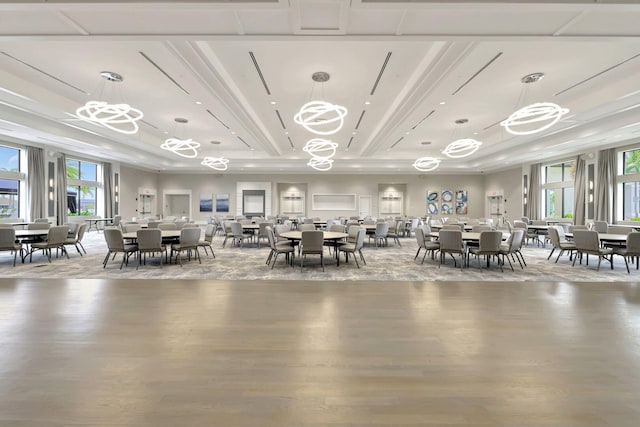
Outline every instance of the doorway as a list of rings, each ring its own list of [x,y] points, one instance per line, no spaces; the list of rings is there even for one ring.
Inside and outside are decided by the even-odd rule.
[[[242,213],[245,217],[250,218],[255,216],[260,217],[265,217],[265,190],[243,190],[242,193],[243,198],[242,201]]]

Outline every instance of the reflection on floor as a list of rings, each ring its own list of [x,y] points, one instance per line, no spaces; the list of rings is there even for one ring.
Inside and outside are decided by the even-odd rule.
[[[112,427],[237,426],[403,426],[599,426],[636,427],[640,414],[640,289],[637,284],[619,283],[515,282],[295,281],[125,280],[84,280],[0,279],[0,425],[10,427],[108,426]],[[409,263],[410,268],[435,270]]]

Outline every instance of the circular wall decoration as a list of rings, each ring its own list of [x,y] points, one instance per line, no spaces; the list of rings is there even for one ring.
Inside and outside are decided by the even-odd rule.
[[[444,190],[442,193],[442,200],[445,202],[451,202],[453,199],[453,195],[452,191],[448,190]]]
[[[436,191],[432,191],[427,194],[427,201],[437,201],[438,199],[438,192]]]

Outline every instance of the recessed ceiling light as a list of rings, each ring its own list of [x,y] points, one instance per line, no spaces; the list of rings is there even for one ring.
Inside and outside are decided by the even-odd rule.
[[[354,131],[353,130],[352,135],[356,135],[356,132]]]
[[[366,101],[365,104],[365,105],[369,105],[372,103],[370,101]]]
[[[168,134],[169,132],[168,131],[164,131],[163,134]]]
[[[272,105],[276,105],[276,101],[271,101],[270,104]]]
[[[408,131],[404,133],[407,135],[408,135],[411,133]]]
[[[289,135],[289,132],[287,131],[285,131],[285,135]]]
[[[438,104],[442,105],[445,105],[446,103],[447,102],[443,101]]]
[[[203,103],[199,101],[194,102],[198,105],[201,105]]]
[[[235,131],[231,131],[231,134],[235,135],[237,133]]]

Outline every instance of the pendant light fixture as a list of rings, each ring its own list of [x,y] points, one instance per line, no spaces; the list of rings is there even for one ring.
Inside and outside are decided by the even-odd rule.
[[[336,153],[338,144],[329,140],[319,138],[315,138],[308,141],[303,148],[303,151],[313,156],[307,164],[307,165],[319,171],[326,171],[332,169],[333,160],[331,159]]]
[[[134,134],[138,132],[139,127],[137,122],[143,117],[143,113],[139,110],[125,103],[110,103],[104,100],[90,100],[84,105],[80,107],[76,110],[76,114],[80,119],[94,123],[123,134]],[[123,78],[120,74],[109,71],[104,71],[99,74],[111,85],[122,82]],[[99,90],[98,98],[104,97],[103,90]]]
[[[160,146],[162,149],[170,151],[180,156],[187,158],[195,158],[198,154],[197,150],[200,146],[200,143],[192,140],[193,139],[181,139],[174,137],[165,140],[165,142]],[[184,118],[175,118],[175,122],[179,124],[178,126],[183,125],[182,127],[188,123],[188,120]]]
[[[229,160],[225,158],[221,157],[205,157],[201,163],[203,165],[219,171],[224,171],[228,169]]]
[[[464,138],[455,140],[449,144],[447,146],[442,152],[442,153],[451,158],[461,158],[466,157],[476,152],[483,143],[471,138]],[[454,121],[456,125],[468,123],[468,119],[465,118]],[[455,133],[455,127],[454,129],[454,135]]]
[[[549,128],[558,122],[562,116],[568,113],[569,109],[560,107],[559,105],[549,102],[541,102],[529,105],[518,110],[513,113],[505,120],[500,123],[509,133],[516,135],[528,135],[540,132]],[[533,73],[525,76],[521,79],[522,83],[528,84],[538,82],[544,77],[544,73]]]
[[[441,161],[433,157],[427,157],[423,157],[419,158],[413,163],[413,167],[417,170],[423,172],[429,172],[434,170],[438,168]]]
[[[318,135],[326,136],[335,134],[341,130],[344,124],[344,118],[347,114],[346,107],[330,103],[323,100],[313,100],[303,105],[294,117],[294,122],[302,126],[308,131]],[[323,72],[315,72],[312,76],[312,80],[316,83],[326,83],[330,78],[329,73]]]

